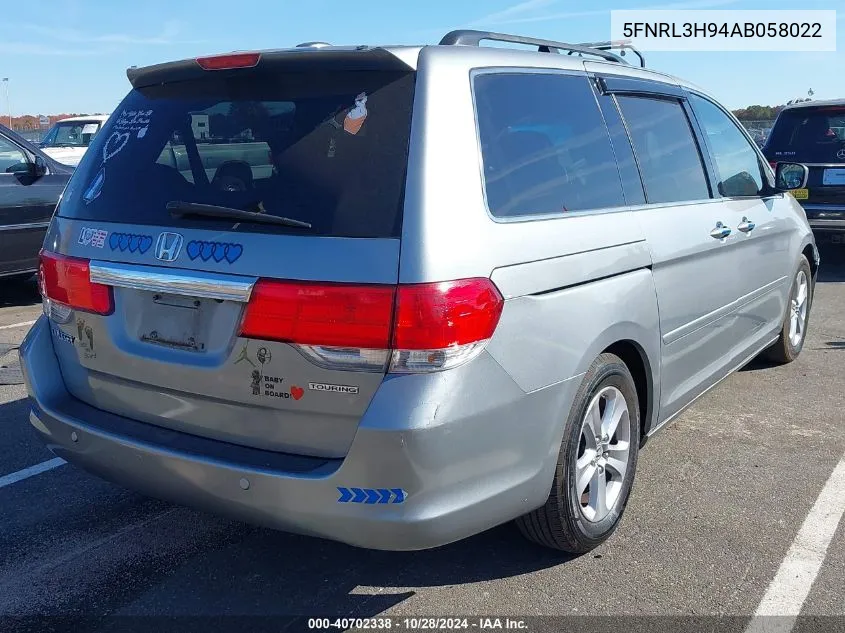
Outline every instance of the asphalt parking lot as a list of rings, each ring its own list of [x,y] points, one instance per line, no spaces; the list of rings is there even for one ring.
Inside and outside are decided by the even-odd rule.
[[[0,560],[0,625],[23,626],[28,620],[8,618],[40,615],[86,617],[88,627],[118,630],[139,619],[115,620],[109,616],[215,616],[222,630],[240,630],[236,616],[368,617],[381,615],[404,616],[652,616],[651,631],[661,622],[688,629],[688,623],[669,616],[735,616],[728,630],[742,630],[778,578],[792,600],[806,592],[794,630],[845,631],[845,521],[840,522],[827,551],[815,552],[823,562],[817,577],[780,571],[799,533],[815,533],[814,519],[802,526],[845,453],[845,245],[822,244],[822,264],[807,342],[799,361],[781,368],[752,363],[705,396],[644,449],[631,502],[619,530],[610,541],[589,555],[571,559],[529,545],[508,525],[438,550],[409,553],[375,552],[249,526],[144,497],[99,480],[67,464],[16,480],[7,476],[52,459],[30,429],[23,385],[0,385],[0,483]],[[1,284],[0,289],[0,365],[7,382],[14,382],[15,348],[41,310],[34,284]],[[278,620],[275,630],[306,628],[303,621]],[[574,629],[590,630],[583,620],[568,620]]]

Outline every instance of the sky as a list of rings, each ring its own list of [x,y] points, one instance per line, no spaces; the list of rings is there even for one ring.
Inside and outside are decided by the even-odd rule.
[[[5,14],[0,26],[0,77],[8,77],[9,98],[13,115],[111,112],[130,89],[125,68],[219,52],[286,47],[314,39],[335,44],[434,44],[448,31],[459,28],[477,28],[572,42],[606,40],[610,38],[610,9],[837,9],[837,52],[824,53],[768,52],[650,52],[646,56],[648,67],[682,77],[708,91],[732,110],[749,105],[776,105],[814,92],[813,99],[845,97],[845,0],[556,0],[246,0],[147,0],[140,2],[105,0],[28,0]],[[7,114],[6,94],[0,89],[0,112]]]

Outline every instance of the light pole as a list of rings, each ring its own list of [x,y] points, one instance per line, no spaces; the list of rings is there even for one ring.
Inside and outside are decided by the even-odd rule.
[[[9,124],[9,128],[12,129],[12,115],[9,94],[9,77],[5,77],[1,79],[5,87],[6,99],[8,112]]]

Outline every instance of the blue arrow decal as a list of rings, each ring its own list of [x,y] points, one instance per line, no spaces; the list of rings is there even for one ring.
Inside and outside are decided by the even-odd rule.
[[[396,496],[392,503],[403,503],[405,500],[407,494],[404,490],[400,489],[391,489],[391,491]]]
[[[349,503],[373,505],[378,504],[402,504],[407,498],[407,492],[400,488],[388,489],[358,488],[336,487],[339,494],[338,503]]]
[[[347,503],[354,497],[348,488],[338,487],[337,489],[340,493],[340,497],[338,500],[339,503]]]

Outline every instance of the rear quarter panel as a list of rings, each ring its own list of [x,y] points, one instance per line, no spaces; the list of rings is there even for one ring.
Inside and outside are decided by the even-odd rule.
[[[520,51],[491,51],[453,50],[462,47],[424,48],[419,59],[405,204],[399,277],[401,283],[417,283],[473,277],[491,277],[507,301],[488,352],[527,394],[584,374],[599,353],[616,341],[631,340],[642,353],[653,386],[659,385],[660,343],[656,298],[650,270],[651,259],[635,214],[621,209],[598,212],[577,212],[541,219],[513,221],[495,221],[487,211],[471,86],[471,71],[481,68],[523,69],[545,65],[569,72],[584,72],[583,62],[560,56],[527,55]],[[566,409],[559,415],[560,431],[566,418]]]

